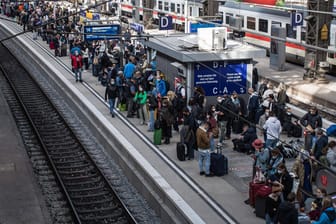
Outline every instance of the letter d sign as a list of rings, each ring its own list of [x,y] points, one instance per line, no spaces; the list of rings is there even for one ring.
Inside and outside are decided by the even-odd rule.
[[[301,26],[303,25],[303,13],[301,12],[293,12],[291,15],[291,25],[292,27]]]
[[[159,19],[159,30],[169,30],[173,29],[172,18],[172,16],[161,16]]]

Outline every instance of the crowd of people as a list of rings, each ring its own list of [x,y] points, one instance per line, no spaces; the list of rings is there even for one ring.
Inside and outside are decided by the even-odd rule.
[[[317,169],[322,166],[328,167],[336,173],[336,141],[330,141],[322,129],[322,119],[316,107],[312,107],[302,118],[295,118],[287,104],[289,100],[284,82],[275,88],[272,82],[265,79],[260,84],[257,90],[249,87],[247,100],[235,92],[218,96],[215,104],[208,105],[204,89],[200,86],[194,86],[192,96],[186,97],[187,89],[185,77],[177,76],[170,80],[158,68],[155,56],[150,57],[141,43],[136,43],[132,38],[130,29],[123,33],[123,41],[115,40],[100,40],[89,42],[82,41],[82,25],[76,17],[68,17],[69,13],[66,9],[59,7],[54,8],[53,4],[7,4],[1,2],[1,13],[15,17],[17,22],[23,26],[23,30],[31,30],[48,43],[50,48],[55,50],[55,56],[65,56],[69,53],[72,68],[75,75],[75,81],[83,82],[82,70],[90,71],[105,88],[105,100],[109,102],[111,116],[115,117],[115,110],[126,110],[128,118],[137,117],[140,125],[148,125],[148,132],[153,132],[157,129],[162,129],[162,142],[169,145],[173,129],[180,134],[180,142],[187,144],[187,159],[192,160],[197,150],[200,175],[211,176],[210,167],[210,154],[215,150],[217,141],[219,147],[232,137],[232,133],[238,134],[237,138],[232,139],[233,145],[233,150],[251,155],[254,159],[253,170],[253,180],[265,181],[272,186],[272,192],[267,196],[266,223],[297,223],[303,216],[315,223],[336,223],[335,198],[331,199],[323,189],[317,189],[311,212],[304,213],[303,207],[306,200],[314,195],[312,182]],[[301,126],[307,134],[305,147],[299,153],[290,173],[287,169],[284,157],[278,143],[280,139],[280,134],[285,132],[288,136],[301,137],[302,131]]]

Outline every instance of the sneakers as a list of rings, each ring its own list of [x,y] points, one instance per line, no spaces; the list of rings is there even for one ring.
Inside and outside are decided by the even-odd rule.
[[[205,173],[206,172],[202,171],[201,170],[200,175],[205,175]]]

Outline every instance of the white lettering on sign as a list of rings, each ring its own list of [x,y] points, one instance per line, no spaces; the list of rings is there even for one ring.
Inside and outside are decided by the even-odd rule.
[[[226,93],[227,95],[228,91],[227,87],[224,87],[222,93],[222,94]]]
[[[227,83],[234,82],[242,82],[243,78],[242,80],[242,74],[240,73],[227,73]]]
[[[213,68],[218,68],[219,64],[218,62],[214,61],[213,64]]]
[[[198,76],[197,74],[198,80],[196,83],[196,85],[207,84],[214,84],[218,83],[218,80],[216,80],[217,74],[199,74]]]
[[[218,89],[219,88],[215,87],[213,89],[213,94],[216,95],[218,94]]]

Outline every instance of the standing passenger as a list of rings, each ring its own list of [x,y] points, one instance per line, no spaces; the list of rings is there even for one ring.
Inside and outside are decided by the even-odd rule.
[[[73,55],[71,55],[72,64],[73,72],[75,73],[75,77],[77,83],[79,81],[82,82],[82,65],[83,67],[82,57],[77,50],[76,52],[75,50],[75,54]]]

